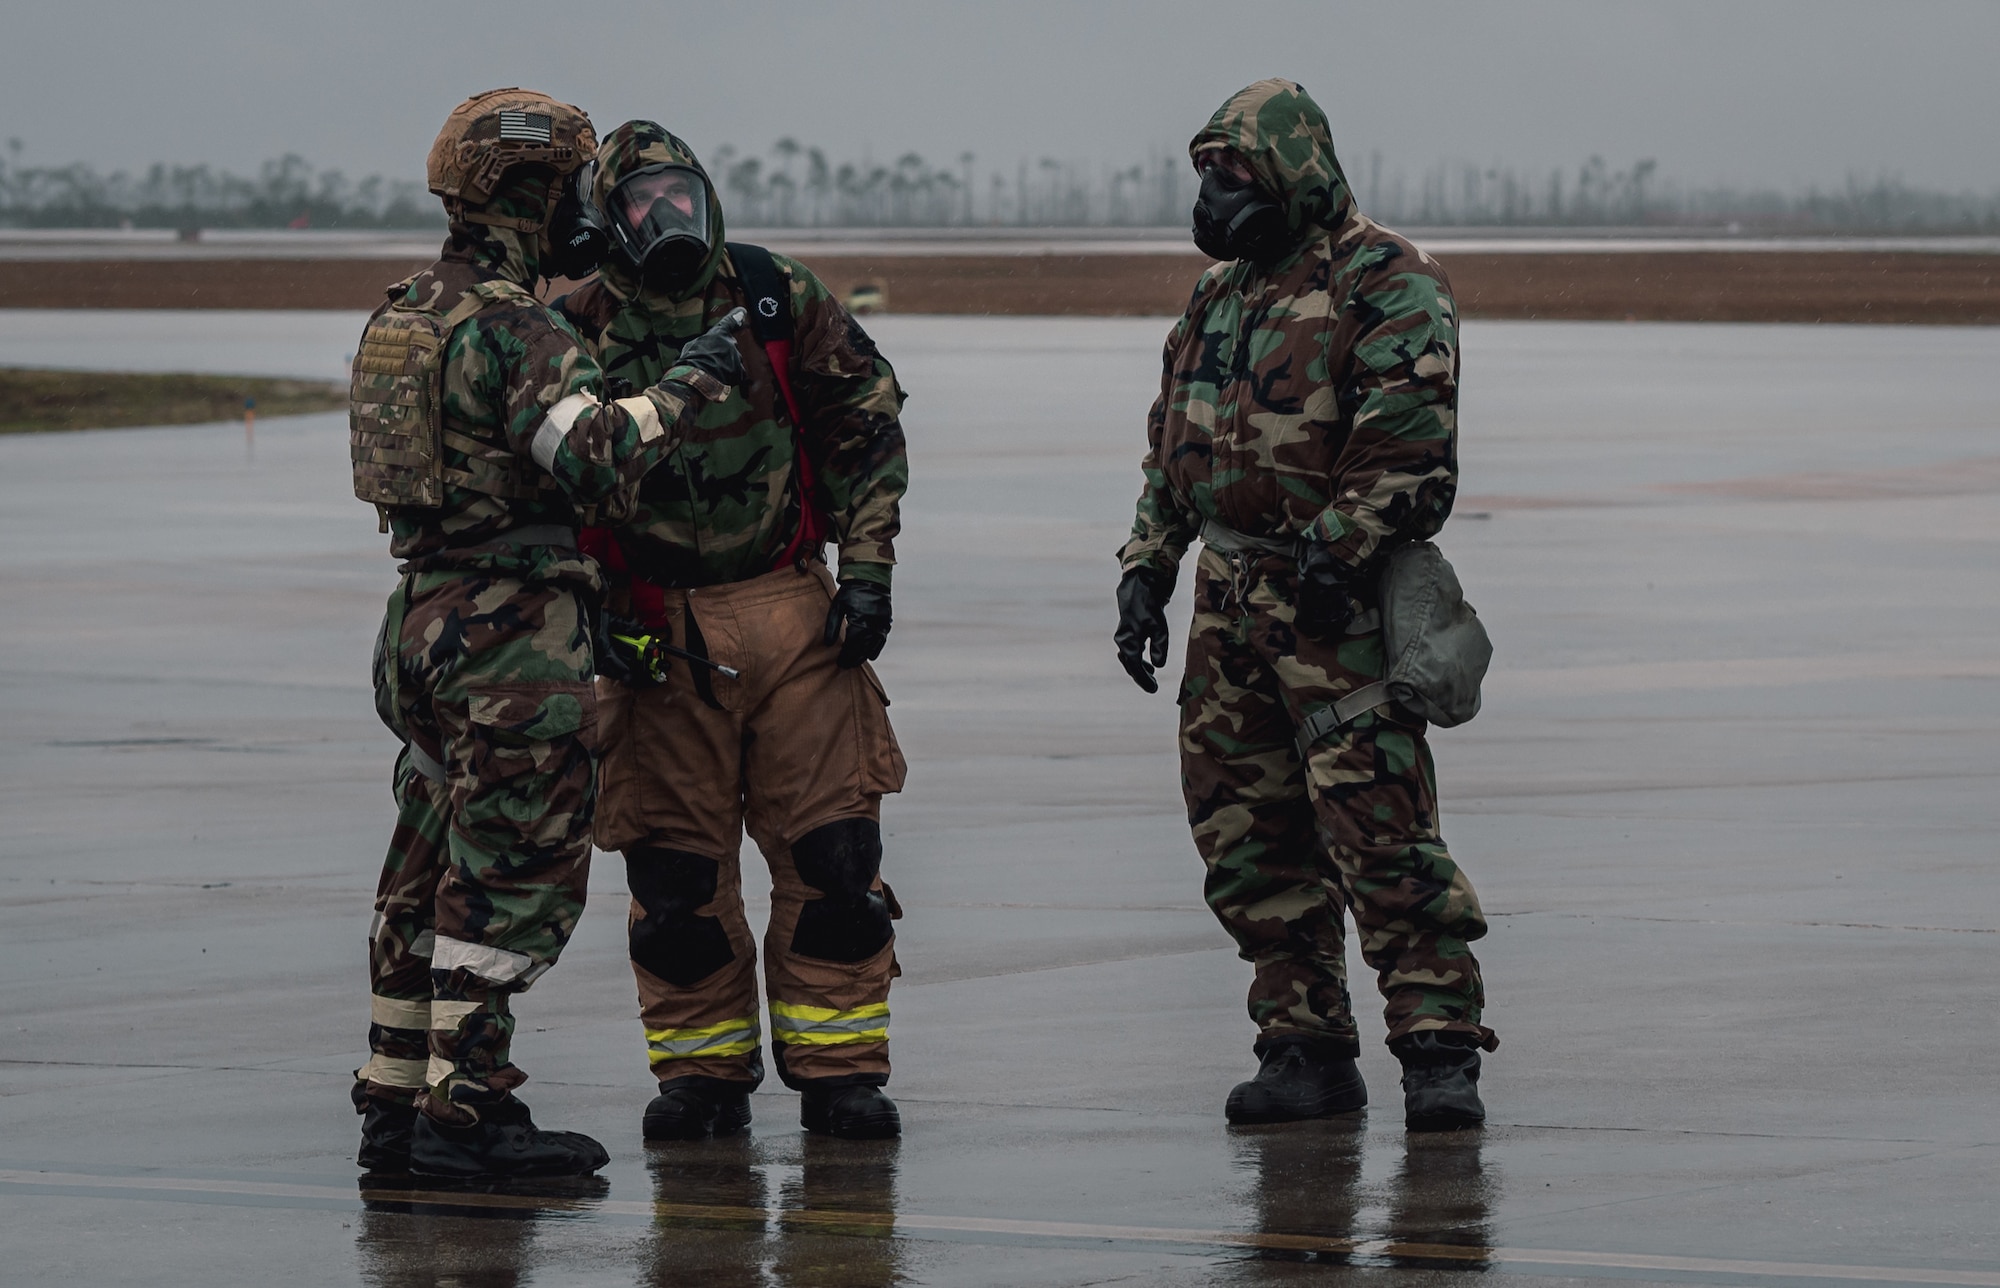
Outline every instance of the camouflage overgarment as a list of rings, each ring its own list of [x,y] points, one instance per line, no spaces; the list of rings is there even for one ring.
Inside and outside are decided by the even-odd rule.
[[[1295,731],[1303,716],[1382,676],[1382,637],[1369,611],[1344,638],[1318,642],[1292,629],[1296,571],[1282,555],[1229,556],[1204,548],[1195,575],[1196,600],[1180,702],[1183,789],[1196,845],[1207,867],[1205,899],[1255,970],[1248,1009],[1263,1038],[1304,1033],[1358,1054],[1358,1033],[1348,993],[1343,948],[1343,907],[1352,909],[1364,962],[1377,971],[1391,1040],[1408,1032],[1443,1028],[1473,1033],[1491,1050],[1497,1039],[1480,1021],[1484,999],[1478,964],[1468,946],[1488,929],[1471,884],[1452,860],[1439,831],[1434,770],[1422,722],[1390,703],[1316,743],[1303,762]]]
[[[1240,261],[1215,265],[1205,273],[1164,346],[1162,388],[1149,416],[1145,481],[1121,565],[1173,570],[1207,518],[1254,537],[1322,540],[1362,578],[1386,549],[1435,534],[1448,516],[1456,489],[1457,315],[1442,267],[1408,241],[1358,213],[1339,169],[1324,116],[1297,85],[1266,80],[1233,97],[1191,144],[1191,153],[1228,145],[1246,160],[1262,186],[1282,199],[1298,244],[1268,266]]]
[[[891,368],[861,326],[805,266],[784,255],[772,257],[788,283],[793,320],[792,383],[806,426],[796,430],[764,350],[746,330],[740,340],[747,378],[725,397],[706,405],[690,426],[685,445],[644,479],[630,515],[613,523],[633,572],[663,586],[694,587],[745,581],[777,567],[798,529],[803,496],[795,460],[800,437],[814,469],[817,505],[832,520],[829,536],[839,547],[838,577],[890,584],[908,470],[904,434],[898,418],[904,397]],[[556,305],[589,343],[608,378],[642,388],[673,368],[681,346],[749,299],[726,248],[720,203],[710,201],[712,253],[688,289],[675,298],[643,287],[617,257],[598,276]],[[620,180],[639,167],[667,162],[701,168],[688,145],[651,123],[630,122],[608,133],[599,156],[597,195],[601,204]]]
[[[490,306],[455,329],[445,346],[442,398],[446,467],[464,468],[466,440],[503,455],[531,461],[531,444],[558,406],[579,407],[548,463],[532,472],[547,476],[547,485],[531,496],[509,498],[448,486],[440,508],[391,510],[391,555],[400,559],[436,559],[468,546],[490,542],[520,527],[575,526],[584,516],[579,509],[607,506],[614,511],[645,474],[670,454],[707,401],[723,392],[719,383],[692,368],[668,366],[629,397],[609,399],[603,373],[584,342],[557,312],[535,302]],[[442,257],[403,286],[401,295],[410,302],[438,300],[446,311],[468,287],[484,279],[499,278],[532,287],[538,271],[532,240],[510,230],[454,223]]]
[[[378,708],[409,744],[397,762],[393,784],[399,813],[378,888],[371,938],[371,1061],[360,1073],[379,1097],[408,1098],[426,1086],[440,1098],[468,1105],[492,1101],[526,1079],[508,1057],[514,1022],[508,1001],[556,963],[584,905],[593,819],[596,713],[587,604],[596,595],[593,566],[547,553],[534,559],[495,558],[485,570],[408,573],[393,593],[375,663]],[[444,765],[443,782],[419,771],[423,757]]]
[[[1150,412],[1144,483],[1120,565],[1171,574],[1208,522],[1278,545],[1320,541],[1350,570],[1349,583],[1366,599],[1384,553],[1440,530],[1456,492],[1457,314],[1443,270],[1411,243],[1359,214],[1340,168],[1324,113],[1296,83],[1269,79],[1233,95],[1189,144],[1192,159],[1214,148],[1232,151],[1283,210],[1291,248],[1267,261],[1219,263],[1206,272],[1164,346],[1161,390]],[[1439,838],[1433,778],[1423,726],[1390,705],[1360,718],[1315,746],[1303,765],[1295,735],[1299,719],[1383,672],[1377,620],[1364,612],[1351,636],[1322,644],[1292,631],[1297,572],[1291,555],[1226,555],[1205,547],[1197,567],[1197,602],[1182,701],[1183,784],[1197,845],[1208,867],[1207,900],[1257,971],[1249,1008],[1263,1035],[1310,1032],[1352,1049],[1357,1041],[1341,953],[1343,903],[1353,908],[1366,961],[1379,972],[1392,1037],[1429,1027],[1468,1030],[1490,1045],[1478,968],[1466,945],[1486,931],[1476,898]]]
[[[682,426],[721,386],[689,367],[666,372],[675,382],[620,401],[605,401],[603,375],[575,333],[546,307],[524,304],[489,308],[458,327],[448,340],[442,375],[445,429],[485,450],[533,459],[533,442],[553,419],[562,433],[542,467],[555,486],[527,499],[448,488],[437,510],[391,509],[391,552],[404,560],[376,654],[377,711],[406,744],[394,776],[398,818],[381,880],[370,943],[371,1059],[357,1074],[373,1096],[407,1100],[427,1087],[435,1101],[470,1105],[499,1099],[526,1077],[508,1058],[512,1023],[508,999],[553,965],[582,911],[594,802],[595,704],[590,624],[602,587],[595,565],[563,550],[560,533],[581,523],[581,508],[616,497],[678,445]],[[489,276],[531,286],[538,278],[537,239],[508,229],[453,221],[444,256],[404,290],[445,296]],[[535,215],[541,206],[530,193],[495,199],[501,214]],[[417,772],[420,759],[442,765],[442,784]],[[553,413],[560,403],[577,411],[564,427]]]

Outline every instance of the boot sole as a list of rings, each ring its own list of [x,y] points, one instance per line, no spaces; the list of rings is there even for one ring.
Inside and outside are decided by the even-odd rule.
[[[1345,1088],[1305,1108],[1286,1108],[1270,1110],[1246,1110],[1233,1091],[1222,1109],[1222,1115],[1236,1126],[1260,1126],[1274,1122],[1307,1122],[1313,1118],[1333,1118],[1368,1108],[1368,1088],[1357,1083],[1352,1090]]]
[[[1454,1111],[1434,1111],[1406,1116],[1406,1130],[1415,1133],[1435,1133],[1470,1130],[1482,1128],[1486,1122],[1483,1114],[1476,1116]]]
[[[449,1171],[426,1168],[413,1160],[409,1170],[410,1175],[443,1180],[493,1182],[515,1180],[535,1180],[580,1179],[592,1176],[609,1162],[608,1158],[604,1161],[585,1167],[498,1171]]]

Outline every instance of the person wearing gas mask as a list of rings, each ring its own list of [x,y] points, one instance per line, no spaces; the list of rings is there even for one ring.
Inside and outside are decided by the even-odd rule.
[[[898,1110],[885,1093],[896,899],[881,878],[880,797],[901,789],[905,770],[873,666],[889,632],[892,555],[907,472],[897,379],[866,333],[803,264],[753,246],[727,242],[714,187],[689,146],[652,122],[629,121],[606,136],[591,191],[615,248],[598,276],[559,303],[613,379],[650,384],[715,320],[746,307],[752,326],[740,338],[747,377],[728,398],[706,407],[691,438],[640,486],[632,515],[592,535],[613,582],[608,629],[626,663],[600,680],[604,766],[596,844],[623,853],[632,896],[628,938],[656,1095],[641,1116],[647,1139],[692,1138],[742,1131],[764,1072],[754,942],[742,904],[739,853],[746,829],[769,863],[774,888],[764,956],[772,1061],[784,1084],[801,1092],[804,1127],[840,1137],[888,1137],[901,1131]],[[838,578],[825,567],[826,541],[838,545]]]
[[[1442,842],[1425,723],[1391,701],[1329,727],[1322,713],[1386,673],[1375,581],[1387,552],[1436,533],[1449,514],[1456,488],[1457,311],[1442,267],[1410,242],[1360,214],[1336,158],[1325,114],[1296,83],[1266,79],[1230,97],[1189,145],[1202,184],[1194,215],[1196,245],[1214,259],[1167,339],[1133,532],[1121,551],[1116,652],[1142,690],[1156,692],[1169,641],[1165,613],[1183,553],[1199,537],[1193,621],[1179,698],[1183,789],[1211,908],[1255,970],[1249,999],[1260,1069],[1226,1098],[1232,1123],[1289,1121],[1351,1111],[1367,1103],[1344,964],[1344,909],[1352,909],[1363,952],[1385,998],[1389,1046],[1403,1066],[1406,1126],[1419,1131],[1480,1124],[1479,1053],[1498,1044],[1482,1021],[1483,983],[1469,944],[1488,930],[1475,893]]]
[[[450,234],[438,262],[391,288],[363,331],[352,373],[351,454],[356,495],[376,506],[400,569],[373,657],[377,712],[404,743],[393,778],[398,818],[379,884],[370,936],[371,1054],[352,1087],[366,1169],[460,1177],[588,1174],[605,1164],[605,1150],[588,1136],[540,1130],[514,1091],[527,1077],[511,1060],[511,999],[555,965],[584,906],[593,810],[596,731],[592,626],[601,580],[578,546],[581,510],[628,493],[744,375],[729,321],[690,343],[643,388],[613,401],[595,361],[533,291],[573,232],[556,213],[597,141],[583,112],[528,90],[479,94],[453,110],[429,154],[429,188],[445,202]]]

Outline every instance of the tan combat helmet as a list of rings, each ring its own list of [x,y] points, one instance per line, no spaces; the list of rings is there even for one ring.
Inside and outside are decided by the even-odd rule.
[[[469,98],[452,111],[429,153],[427,172],[429,190],[444,199],[447,210],[456,218],[528,232],[538,232],[547,220],[537,221],[490,215],[475,209],[488,203],[509,167],[534,163],[546,164],[563,177],[572,174],[596,154],[597,140],[586,112],[537,92],[511,87],[487,91]]]

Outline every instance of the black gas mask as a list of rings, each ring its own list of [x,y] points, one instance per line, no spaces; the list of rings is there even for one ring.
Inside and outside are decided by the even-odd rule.
[[[1220,165],[1210,165],[1202,174],[1199,195],[1193,209],[1193,239],[1198,249],[1215,260],[1270,260],[1283,253],[1289,243],[1284,211],[1251,180],[1239,178]]]
[[[604,219],[591,199],[597,164],[593,159],[567,178],[565,190],[551,213],[548,230],[550,250],[547,266],[550,278],[582,279],[595,272],[609,249],[610,240]]]
[[[710,202],[708,182],[698,169],[680,164],[655,164],[636,171],[622,180],[609,195],[605,207],[612,235],[648,289],[672,295],[690,285],[709,255]]]

